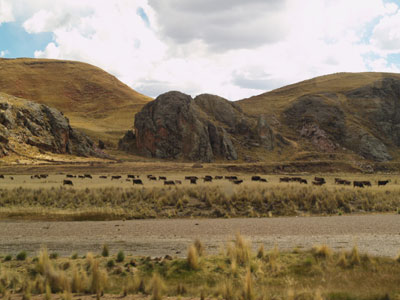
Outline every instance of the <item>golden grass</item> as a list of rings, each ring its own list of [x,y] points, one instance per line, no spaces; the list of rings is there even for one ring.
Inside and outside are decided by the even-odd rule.
[[[136,268],[131,268],[130,264],[118,263],[111,268],[107,267],[107,258],[94,254],[88,254],[86,258],[71,259],[67,257],[60,257],[50,261],[43,248],[37,259],[28,258],[23,264],[17,260],[5,261],[0,256],[0,294],[4,297],[9,294],[18,295],[27,299],[42,295],[46,299],[50,299],[55,292],[63,299],[69,299],[75,295],[95,295],[99,298],[104,294],[124,295],[125,296],[145,293],[155,300],[159,300],[165,297],[174,297],[205,298],[209,295],[233,300],[274,299],[383,299],[387,294],[390,299],[396,299],[400,294],[400,265],[395,259],[379,257],[364,260],[365,254],[358,254],[361,258],[358,265],[351,262],[355,250],[340,254],[324,246],[320,246],[310,250],[291,252],[280,252],[275,248],[270,250],[264,258],[258,258],[256,254],[250,253],[250,265],[236,264],[236,274],[233,274],[229,254],[208,255],[202,258],[202,267],[195,269],[189,267],[186,258],[177,258],[161,260],[156,258],[136,257],[129,256],[129,261],[135,261]],[[62,285],[55,291],[53,282],[49,276],[41,273],[50,269],[54,272],[64,274],[64,281],[71,285]],[[330,253],[329,259],[315,258],[316,251]],[[274,260],[281,266],[272,272],[270,263]],[[67,263],[71,263],[71,268],[63,271],[61,267]],[[239,242],[234,242],[233,247],[242,247]],[[346,261],[345,265],[340,264],[342,260]],[[42,287],[38,289],[38,281]]]

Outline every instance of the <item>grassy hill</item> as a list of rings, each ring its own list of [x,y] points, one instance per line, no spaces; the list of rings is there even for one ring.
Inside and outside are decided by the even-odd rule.
[[[111,75],[99,68],[85,63],[71,61],[40,59],[20,58],[22,59],[0,59],[0,91],[15,96],[27,99],[57,108],[69,118],[72,126],[85,132],[96,141],[99,137],[107,142],[115,144],[127,129],[133,126],[133,115],[141,109],[144,104],[152,99],[135,91]]]

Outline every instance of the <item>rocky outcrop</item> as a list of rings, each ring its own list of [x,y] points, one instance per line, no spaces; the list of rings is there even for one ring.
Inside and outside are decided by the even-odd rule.
[[[129,130],[119,142],[119,149],[152,157],[174,159],[180,158],[193,161],[211,162],[216,159],[238,160],[238,147],[244,147],[248,149],[254,147],[261,147],[269,151],[274,148],[275,140],[275,135],[264,117],[256,118],[245,115],[239,106],[221,97],[208,94],[200,95],[194,98],[179,92],[173,91],[161,95],[155,100],[147,104],[135,117],[134,131]]]
[[[79,156],[104,156],[87,136],[71,128],[68,119],[59,111],[53,108],[4,94],[0,94],[0,156],[6,155],[11,151],[15,151],[15,144],[35,146],[41,150],[61,154],[71,154]]]

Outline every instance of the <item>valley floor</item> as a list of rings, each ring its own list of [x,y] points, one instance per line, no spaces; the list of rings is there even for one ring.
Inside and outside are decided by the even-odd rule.
[[[0,221],[0,253],[6,254],[10,253],[14,254],[25,249],[29,255],[35,255],[44,244],[50,250],[66,257],[76,250],[81,256],[91,251],[100,253],[102,245],[107,244],[112,252],[122,250],[133,255],[158,256],[168,255],[181,257],[186,256],[188,246],[196,239],[200,239],[204,244],[208,253],[217,253],[224,244],[239,232],[245,237],[250,240],[255,248],[263,244],[267,250],[276,246],[280,249],[289,251],[295,248],[302,249],[309,249],[315,245],[326,244],[335,251],[350,250],[356,244],[361,252],[376,256],[396,257],[400,251],[400,216],[393,214],[378,214],[374,215],[357,215],[322,217],[300,217],[217,219],[173,219],[116,221],[52,222],[14,221]]]

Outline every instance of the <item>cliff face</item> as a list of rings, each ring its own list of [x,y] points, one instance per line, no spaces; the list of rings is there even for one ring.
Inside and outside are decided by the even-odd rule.
[[[25,149],[24,145],[36,147],[40,150],[60,154],[70,154],[80,156],[91,156],[104,157],[103,153],[97,149],[93,142],[85,135],[71,128],[68,120],[62,113],[55,109],[44,105],[0,93],[0,156],[2,157],[7,155],[11,152],[23,155],[29,155],[29,153],[21,153],[21,149]]]

